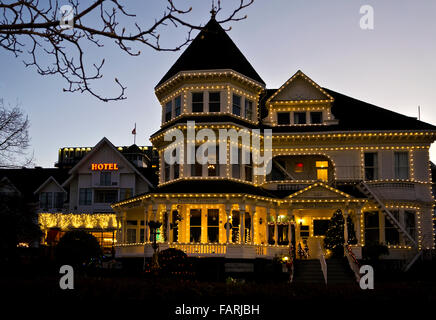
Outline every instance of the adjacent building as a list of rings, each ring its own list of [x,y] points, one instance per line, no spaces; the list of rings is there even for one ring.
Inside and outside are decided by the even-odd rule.
[[[115,202],[130,198],[136,195],[149,192],[155,182],[157,166],[154,162],[156,157],[156,151],[151,147],[133,145],[128,147],[116,147],[106,138],[104,138],[93,147],[67,147],[59,149],[58,162],[54,165],[58,168],[10,169],[0,170],[0,179],[2,183],[2,192],[14,192],[23,196],[25,200],[33,205],[38,214],[38,222],[44,234],[42,242],[49,245],[55,244],[66,231],[76,229],[86,230],[96,236],[106,253],[110,252],[116,240],[115,233],[120,228],[116,217],[110,205]]]

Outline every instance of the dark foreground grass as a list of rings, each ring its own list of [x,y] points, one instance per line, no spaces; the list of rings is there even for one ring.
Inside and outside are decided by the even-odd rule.
[[[147,310],[148,315],[158,313],[160,319],[175,318],[175,308],[183,304],[190,306],[205,305],[218,308],[220,304],[260,304],[262,319],[268,319],[274,315],[284,315],[298,311],[323,312],[332,307],[341,308],[352,306],[361,312],[382,308],[392,314],[392,309],[403,312],[410,308],[423,307],[436,302],[436,287],[434,282],[425,282],[413,280],[376,283],[374,290],[361,290],[358,285],[291,285],[287,283],[261,283],[249,282],[245,283],[201,282],[193,280],[182,280],[135,276],[121,276],[104,278],[76,276],[74,290],[60,290],[59,285],[60,276],[24,277],[17,275],[10,277],[0,277],[0,288],[7,298],[2,300],[6,304],[7,300],[12,301],[31,302],[51,308],[65,304],[69,305],[68,310],[74,311],[85,306],[101,310],[138,310]],[[181,319],[192,319],[197,317],[189,316]],[[256,315],[247,318],[260,318]],[[212,314],[206,318],[213,318]]]

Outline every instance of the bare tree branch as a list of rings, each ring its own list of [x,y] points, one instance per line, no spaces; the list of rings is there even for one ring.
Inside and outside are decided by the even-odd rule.
[[[16,167],[19,162],[15,157],[20,156],[26,158],[19,166],[28,166],[32,161],[33,157],[26,157],[30,140],[28,132],[29,126],[29,121],[22,111],[19,107],[5,107],[2,99],[0,99],[0,167]]]
[[[22,55],[26,57],[25,66],[35,68],[40,75],[59,75],[66,81],[65,92],[87,92],[103,102],[126,99],[125,92],[126,88],[116,77],[114,81],[119,90],[118,94],[108,97],[95,91],[91,85],[95,81],[102,78],[102,68],[105,62],[104,57],[100,62],[88,63],[85,58],[85,48],[91,44],[99,48],[103,46],[103,40],[111,40],[124,52],[132,56],[139,56],[141,51],[133,48],[135,44],[142,45],[157,51],[178,51],[192,40],[191,35],[193,30],[201,30],[203,26],[190,23],[185,16],[192,11],[192,7],[182,8],[175,4],[176,0],[166,0],[166,8],[162,15],[146,27],[141,26],[136,20],[136,15],[128,12],[123,0],[100,0],[84,1],[81,5],[78,0],[67,0],[73,14],[70,21],[74,28],[67,28],[67,16],[60,17],[61,3],[57,0],[46,0],[43,5],[37,0],[26,0],[4,1],[0,0],[0,47],[12,53],[17,57]],[[186,28],[186,38],[182,41],[169,47],[161,46],[161,31],[169,26]],[[228,16],[216,21],[223,23],[245,19],[240,13],[254,2],[254,0],[234,0],[236,7]],[[222,9],[220,0],[213,9],[213,15],[220,13]],[[124,20],[133,20],[131,25],[124,25],[119,22],[120,18]],[[50,62],[44,62],[48,56]],[[60,25],[61,20],[64,24]]]

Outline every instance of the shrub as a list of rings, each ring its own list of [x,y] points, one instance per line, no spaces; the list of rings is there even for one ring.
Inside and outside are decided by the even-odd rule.
[[[74,230],[66,233],[60,240],[56,247],[55,251],[58,262],[64,264],[68,264],[74,266],[78,266],[89,265],[93,261],[97,260],[101,257],[102,253],[98,240],[91,234],[84,231]]]

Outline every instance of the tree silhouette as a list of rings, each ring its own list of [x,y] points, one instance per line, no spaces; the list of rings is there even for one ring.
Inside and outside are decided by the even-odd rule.
[[[120,100],[125,98],[125,88],[116,77],[114,82],[119,88],[119,94],[109,97],[96,92],[92,87],[92,83],[102,77],[102,68],[105,62],[104,57],[98,62],[86,61],[85,52],[92,46],[98,48],[103,47],[104,40],[111,40],[123,52],[133,56],[138,56],[141,52],[135,45],[140,45],[159,51],[177,51],[192,40],[191,36],[192,30],[201,30],[203,26],[187,21],[188,14],[192,11],[192,7],[182,8],[175,4],[175,0],[167,0],[165,10],[161,16],[156,17],[145,26],[138,19],[127,7],[128,1],[124,0],[104,0],[82,1],[76,0],[60,1],[56,0],[42,1],[37,0],[15,1],[0,1],[0,47],[12,53],[17,57],[24,55],[26,59],[25,66],[34,67],[40,75],[59,75],[66,81],[65,92],[86,92],[103,101]],[[161,32],[170,26],[183,28],[187,34],[186,38],[179,43],[166,47],[160,45]],[[240,16],[241,10],[252,4],[254,0],[234,0],[237,4],[234,9],[226,17],[216,20],[220,23],[245,19],[247,16]],[[217,5],[212,11],[212,15],[217,15],[221,10],[221,1],[218,0]]]

